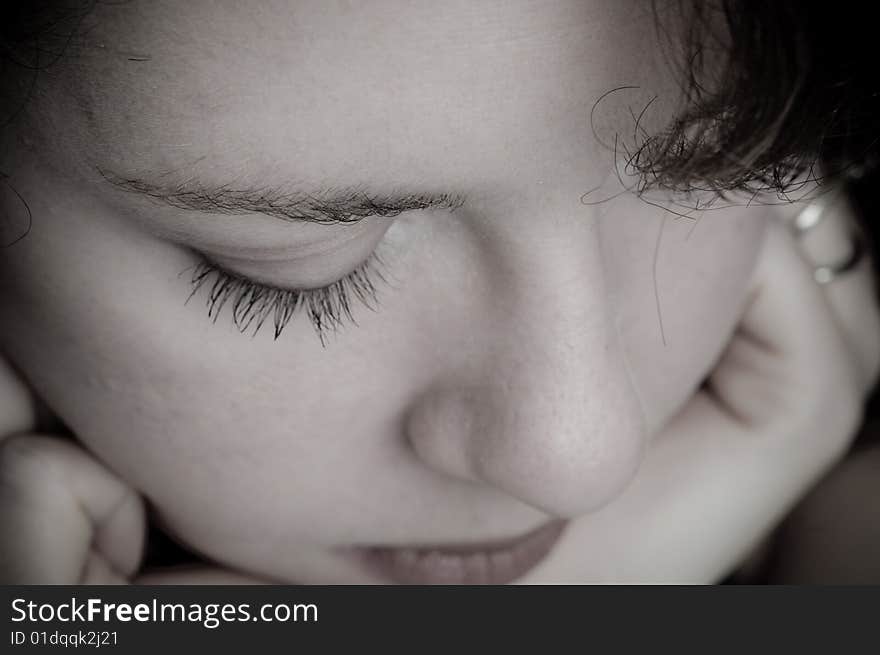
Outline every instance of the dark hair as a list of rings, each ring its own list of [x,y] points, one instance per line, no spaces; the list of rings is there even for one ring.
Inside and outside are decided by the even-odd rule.
[[[880,78],[873,50],[875,31],[864,4],[845,0],[832,5],[812,1],[720,0],[718,4],[694,0],[676,3],[684,29],[684,41],[669,45],[680,50],[676,53],[686,108],[662,134],[647,139],[630,157],[628,164],[654,186],[678,192],[693,187],[719,192],[776,190],[781,193],[805,176],[813,180],[862,177],[876,167],[880,121]]]
[[[666,38],[673,64],[678,70],[685,101],[683,111],[664,132],[646,139],[628,155],[626,165],[652,188],[676,191],[698,188],[717,192],[773,190],[782,191],[803,174],[818,178],[816,163],[822,163],[822,178],[842,176],[857,177],[876,166],[880,121],[880,81],[873,51],[875,31],[864,3],[841,0],[832,6],[815,1],[751,0],[653,0],[658,29]],[[10,71],[30,72],[22,86],[24,96],[40,71],[50,67],[61,57],[84,17],[105,0],[33,0],[3,3],[0,13],[0,66],[4,79],[11,79]],[[7,87],[3,92],[8,122],[18,106]]]
[[[682,110],[666,129],[624,149],[624,168],[638,181],[632,190],[639,194],[652,189],[675,192],[708,191],[714,194],[776,192],[780,197],[806,182],[846,179],[864,208],[863,217],[871,216],[876,204],[870,191],[877,176],[880,133],[880,78],[873,51],[875,31],[864,4],[851,0],[841,0],[832,7],[816,1],[752,0],[653,0],[656,23],[679,78],[683,96]],[[0,127],[16,120],[36,84],[40,71],[51,68],[64,54],[84,18],[99,4],[129,0],[34,0],[3,3],[0,9],[0,75],[4,81],[0,97]],[[879,231],[871,220],[862,220],[870,236]]]

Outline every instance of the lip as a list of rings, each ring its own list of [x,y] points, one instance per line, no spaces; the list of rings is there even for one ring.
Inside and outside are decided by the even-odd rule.
[[[381,579],[398,584],[440,584],[457,585],[480,584],[498,585],[509,583],[521,577],[546,557],[558,541],[567,523],[564,519],[547,523],[524,535],[506,540],[482,544],[397,547],[366,547],[353,549],[353,555],[365,569]]]

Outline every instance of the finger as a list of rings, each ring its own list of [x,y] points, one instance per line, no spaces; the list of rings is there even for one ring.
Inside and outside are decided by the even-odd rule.
[[[135,572],[142,558],[145,532],[145,515],[142,501],[132,490],[98,462],[72,443],[37,435],[9,437],[0,447],[0,519],[4,527],[0,542],[0,582],[8,584],[71,584],[87,582],[123,582]]]
[[[754,295],[738,332],[713,373],[711,389],[699,391],[650,446],[638,476],[621,497],[600,512],[576,522],[571,529],[582,533],[575,540],[589,544],[586,552],[570,553],[572,567],[583,561],[627,561],[626,570],[609,572],[597,567],[590,576],[593,581],[707,582],[717,580],[734,568],[840,456],[856,427],[861,406],[843,341],[809,267],[802,260],[790,235],[778,224],[772,224],[755,276]]]
[[[821,287],[827,302],[850,350],[853,361],[861,374],[862,388],[866,390],[873,386],[880,371],[880,309],[878,305],[873,265],[868,256],[863,256],[855,268],[835,276],[833,280]],[[822,217],[813,227],[799,233],[798,240],[799,249],[810,267],[814,269],[846,261],[856,248],[864,248],[865,237],[861,233],[853,208],[843,189],[828,192],[809,204],[797,203],[780,213],[791,226],[798,217],[805,218]]]
[[[13,434],[24,433],[31,433],[36,431],[51,432],[61,432],[64,428],[50,410],[34,393],[10,363],[4,358],[0,356],[0,441]]]
[[[34,397],[24,383],[15,372],[9,363],[0,357],[0,440],[7,436],[18,433],[31,431],[35,428],[37,411]]]
[[[833,310],[833,314],[862,373],[863,385],[866,390],[872,387],[880,370],[880,309],[878,305],[873,264],[866,255],[854,269],[838,276],[823,287],[826,298]],[[865,239],[860,236],[853,208],[845,195],[842,193],[828,199],[825,208],[826,218],[801,240],[808,259],[812,262],[823,263],[838,262],[845,258],[855,247],[865,247],[859,243]]]
[[[761,426],[778,419],[785,421],[800,416],[804,422],[815,420],[810,432],[818,434],[827,426],[829,435],[840,422],[853,422],[861,411],[862,379],[850,356],[847,343],[828,304],[823,287],[814,281],[811,266],[804,259],[793,236],[781,223],[771,222],[754,277],[752,299],[731,342],[709,380],[709,388],[731,414],[750,426]]]

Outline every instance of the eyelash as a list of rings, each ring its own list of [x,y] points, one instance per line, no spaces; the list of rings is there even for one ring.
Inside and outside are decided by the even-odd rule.
[[[358,325],[352,314],[352,299],[356,298],[369,309],[375,311],[378,301],[378,289],[374,280],[387,283],[380,269],[384,265],[375,251],[357,268],[340,279],[324,287],[305,289],[286,289],[265,285],[224,270],[201,255],[201,261],[194,269],[190,280],[193,287],[186,304],[205,286],[209,289],[206,305],[209,317],[215,324],[224,306],[231,306],[233,323],[242,334],[250,331],[253,338],[270,317],[274,328],[274,339],[277,340],[294,315],[304,310],[324,347],[330,331],[335,332],[347,322]]]

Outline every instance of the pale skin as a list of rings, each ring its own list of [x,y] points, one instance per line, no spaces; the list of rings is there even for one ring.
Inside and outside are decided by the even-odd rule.
[[[87,37],[30,104],[31,127],[5,136],[3,169],[34,212],[32,231],[0,260],[0,349],[6,358],[0,508],[13,530],[4,531],[4,577],[33,582],[120,581],[139,577],[146,501],[169,533],[219,567],[203,575],[307,583],[374,582],[337,555],[348,546],[457,543],[515,536],[556,517],[572,519],[558,547],[521,582],[712,582],[729,572],[844,452],[858,423],[862,397],[877,375],[880,327],[866,266],[824,289],[813,282],[803,249],[781,225],[797,209],[754,205],[705,212],[697,226],[627,194],[593,205],[582,201],[587,190],[613,187],[613,156],[596,139],[633,126],[624,102],[595,134],[588,113],[602,93],[626,83],[661,98],[645,126],[663,124],[678,88],[658,53],[651,16],[621,2],[495,3],[371,3],[368,9],[332,3],[153,3],[98,8],[85,24]],[[269,327],[253,337],[239,334],[227,312],[211,323],[202,289],[185,305],[200,251],[235,274],[280,288],[322,287],[352,271],[377,247],[391,284],[378,287],[378,309],[352,306],[356,320],[322,345],[305,315],[296,315],[276,341]],[[284,220],[253,211],[196,211],[119,188],[107,179],[142,179],[154,187],[284,189],[283,195],[356,187],[374,194],[450,194],[463,199],[455,209],[422,209],[341,226]],[[36,397],[76,435],[76,443],[53,439],[35,417]],[[813,257],[836,256],[843,227],[832,225],[806,245]]]

